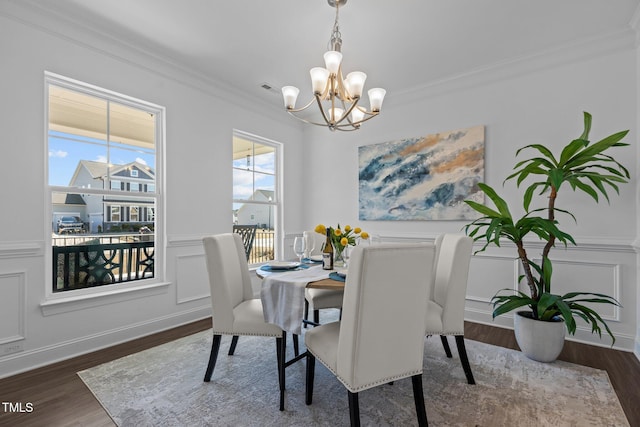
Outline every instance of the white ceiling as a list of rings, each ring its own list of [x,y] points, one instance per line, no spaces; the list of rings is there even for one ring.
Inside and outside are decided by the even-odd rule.
[[[369,76],[364,90],[377,86],[387,88],[388,97],[407,93],[441,80],[576,43],[603,38],[631,30],[630,24],[640,0],[349,0],[340,11],[340,26],[343,42],[343,71],[364,70]],[[325,0],[236,0],[224,2],[215,0],[36,0],[27,0],[32,4],[172,62],[252,96],[279,100],[280,86],[291,84],[301,88],[301,101],[310,97],[309,68],[323,65],[322,58],[332,29],[335,11]],[[270,83],[279,93],[267,92],[259,86],[265,82]]]

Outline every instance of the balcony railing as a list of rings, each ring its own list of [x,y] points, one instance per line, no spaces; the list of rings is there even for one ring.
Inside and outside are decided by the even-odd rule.
[[[250,264],[255,264],[267,262],[273,260],[275,251],[274,250],[274,230],[257,229],[253,245],[248,262]]]
[[[154,246],[153,235],[141,236],[108,236],[96,238],[55,238],[53,248],[53,292],[59,292],[150,278],[154,277]],[[71,239],[85,239],[78,241],[68,241]],[[62,239],[66,241],[55,242]]]

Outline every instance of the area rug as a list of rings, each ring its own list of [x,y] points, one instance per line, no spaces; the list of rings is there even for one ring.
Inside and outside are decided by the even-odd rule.
[[[321,364],[317,362],[313,404],[307,407],[304,400],[305,362],[301,361],[287,367],[286,411],[278,411],[279,398],[274,338],[240,337],[235,356],[227,356],[230,338],[223,338],[217,365],[210,383],[203,382],[213,334],[208,330],[77,373],[83,380],[118,426],[349,426],[349,415],[346,389]],[[428,420],[431,426],[629,426],[606,372],[560,361],[546,364],[529,360],[519,352],[466,339],[467,350],[477,385],[467,384],[452,340],[453,359],[446,358],[439,337],[425,339],[424,390]],[[417,425],[411,381],[406,379],[360,392],[361,423],[366,426],[398,426]]]

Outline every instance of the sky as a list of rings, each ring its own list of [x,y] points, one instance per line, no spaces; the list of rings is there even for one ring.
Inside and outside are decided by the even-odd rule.
[[[233,197],[235,200],[240,199],[249,199],[254,192],[256,190],[268,190],[275,191],[275,151],[272,152],[250,157],[248,164],[246,158],[237,159],[233,161]],[[242,205],[237,203],[233,206],[235,210]],[[255,190],[254,189],[254,177],[255,179]]]

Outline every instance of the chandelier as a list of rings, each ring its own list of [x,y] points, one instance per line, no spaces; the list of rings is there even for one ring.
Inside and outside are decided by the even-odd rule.
[[[294,108],[300,90],[293,86],[286,86],[282,88],[285,107],[288,113],[300,120],[307,123],[327,127],[331,130],[352,131],[360,128],[360,124],[378,115],[386,92],[383,88],[373,88],[368,91],[370,110],[358,105],[362,95],[367,74],[359,71],[350,72],[344,79],[342,71],[341,34],[339,30],[339,7],[345,5],[348,0],[328,0],[329,5],[336,8],[335,20],[328,47],[328,51],[324,54],[325,68],[315,67],[310,70],[313,97],[304,107]],[[315,101],[320,109],[322,121],[308,119],[296,114],[309,108]]]

